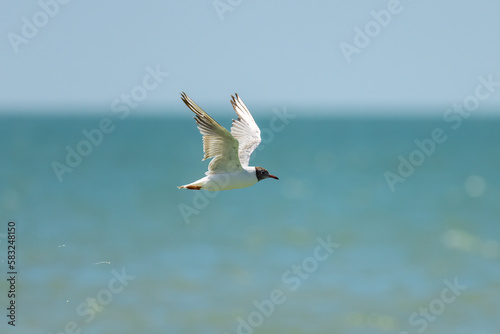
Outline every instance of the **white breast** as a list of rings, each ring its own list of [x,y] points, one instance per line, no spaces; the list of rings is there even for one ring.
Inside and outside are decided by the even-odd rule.
[[[231,173],[224,173],[210,174],[206,176],[207,181],[205,183],[202,188],[203,189],[211,191],[228,190],[242,188],[251,186],[258,182],[255,167],[244,167],[244,169],[240,171]]]

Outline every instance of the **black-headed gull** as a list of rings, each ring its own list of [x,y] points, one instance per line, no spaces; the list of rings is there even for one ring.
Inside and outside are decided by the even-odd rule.
[[[271,175],[265,168],[248,166],[250,157],[261,141],[260,130],[250,112],[237,94],[232,98],[231,103],[239,119],[232,122],[231,133],[218,123],[183,92],[181,97],[185,104],[196,114],[195,118],[198,128],[203,136],[204,159],[213,158],[209,164],[206,176],[194,182],[178,187],[187,189],[196,190],[202,189],[212,191],[227,190],[248,187],[266,178],[273,178],[279,180],[277,176]]]

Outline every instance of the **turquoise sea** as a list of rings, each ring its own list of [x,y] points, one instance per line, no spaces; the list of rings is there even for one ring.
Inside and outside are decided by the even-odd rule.
[[[178,190],[176,186],[196,180],[206,171],[208,162],[202,162],[202,140],[188,110],[176,117],[132,116],[121,121],[116,115],[76,116],[3,116],[0,120],[0,296],[0,333],[429,333],[497,333],[500,326],[500,119],[477,117],[446,122],[441,117],[427,118],[306,117],[289,107],[290,118],[281,118],[271,112],[256,119],[263,132],[263,147],[252,157],[251,164],[264,167],[281,180],[265,180],[249,188],[217,193]],[[15,298],[9,298],[8,239],[8,222],[15,222],[16,252]],[[8,324],[10,300],[15,300],[15,327]],[[213,115],[227,128],[232,116]]]

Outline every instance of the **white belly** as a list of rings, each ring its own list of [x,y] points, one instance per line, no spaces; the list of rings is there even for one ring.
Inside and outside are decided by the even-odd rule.
[[[210,174],[206,176],[206,181],[202,188],[206,190],[213,191],[228,190],[241,188],[248,187],[257,183],[257,179],[255,169],[254,167],[247,167],[241,171],[232,173],[214,174]]]

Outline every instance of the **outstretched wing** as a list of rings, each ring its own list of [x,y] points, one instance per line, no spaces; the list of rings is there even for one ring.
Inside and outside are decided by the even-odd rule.
[[[223,127],[202,109],[182,91],[181,97],[183,101],[195,114],[195,118],[198,128],[203,136],[204,159],[213,158],[209,165],[207,174],[216,173],[225,173],[237,171],[242,169],[238,155],[238,149],[239,145],[238,140],[234,138],[228,130]]]
[[[260,130],[248,109],[238,95],[236,93],[235,96],[231,96],[231,103],[235,111],[238,116],[238,120],[234,120],[231,129],[231,133],[239,142],[239,150],[238,154],[241,165],[245,167],[249,165],[250,156],[260,143],[261,141]]]

